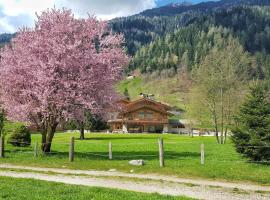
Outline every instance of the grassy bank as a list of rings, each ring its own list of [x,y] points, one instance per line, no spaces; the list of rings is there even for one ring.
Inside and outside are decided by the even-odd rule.
[[[184,99],[186,95],[179,87],[180,83],[176,76],[172,78],[161,78],[139,77],[134,78],[136,79],[128,80],[124,80],[119,83],[117,88],[119,93],[123,94],[126,88],[127,88],[131,99],[135,99],[138,98],[140,93],[155,94],[155,98],[159,101],[161,101],[170,105],[176,106],[180,108],[185,109],[185,99]]]
[[[270,166],[257,163],[251,163],[246,159],[237,154],[233,146],[230,141],[224,145],[218,145],[213,137],[196,137],[192,138],[187,136],[171,135],[142,134],[126,135],[119,134],[114,135],[102,134],[86,134],[86,140],[79,140],[79,134],[64,133],[59,133],[55,135],[52,147],[52,153],[47,155],[40,154],[36,159],[34,156],[33,149],[35,140],[40,142],[40,135],[32,135],[32,146],[25,148],[16,148],[10,145],[6,145],[6,158],[0,159],[0,163],[10,163],[24,165],[65,168],[80,169],[94,169],[103,170],[116,169],[122,171],[128,172],[133,169],[135,173],[154,173],[171,175],[175,175],[181,177],[195,177],[211,179],[217,179],[233,181],[249,181],[267,184],[270,184]],[[159,168],[157,138],[164,137],[165,159],[165,168]],[[75,136],[75,160],[72,164],[68,160],[69,141],[71,136]],[[140,167],[130,166],[127,162],[134,159],[144,159],[147,165]],[[205,165],[200,165],[200,144],[205,143]],[[108,160],[108,144],[110,140],[113,145],[113,160]]]
[[[79,200],[89,199],[100,200],[108,199],[113,200],[125,199],[134,200],[187,200],[190,198],[178,197],[164,196],[156,194],[146,194],[119,190],[105,189],[101,188],[80,186],[68,185],[57,183],[27,179],[19,179],[0,177],[0,199],[14,200],[23,199],[48,200],[55,200],[59,199],[72,200],[74,199]]]

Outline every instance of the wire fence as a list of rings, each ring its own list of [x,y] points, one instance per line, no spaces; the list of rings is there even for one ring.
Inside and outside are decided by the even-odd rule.
[[[95,141],[79,140],[72,138],[70,142],[61,142],[57,141],[52,143],[43,143],[39,144],[36,142],[33,143],[16,141],[17,140],[6,142],[1,136],[0,141],[0,158],[5,158],[5,153],[9,154],[9,157],[16,155],[24,155],[38,157],[53,155],[51,156],[59,156],[69,158],[70,162],[72,162],[78,157],[85,159],[93,159],[91,158],[107,160],[132,160],[136,159],[155,160],[160,160],[160,167],[164,167],[165,160],[184,161],[191,161],[198,162],[202,165],[214,163],[218,162],[223,163],[244,163],[265,164],[270,165],[270,160],[263,160],[253,161],[242,158],[241,157],[233,159],[227,159],[231,154],[222,154],[225,158],[225,159],[218,156],[208,155],[209,151],[205,150],[205,144],[198,144],[197,152],[194,148],[195,143],[189,142],[164,142],[162,138],[155,142],[141,142],[127,143],[123,144],[118,141],[114,143],[110,141],[109,143]],[[60,151],[55,151],[43,152],[40,146],[44,145],[52,145],[52,147],[56,147],[62,146]],[[266,148],[270,150],[270,145],[260,146],[244,145],[240,147],[251,148]],[[193,148],[189,150],[188,148],[184,149],[187,151],[179,150],[177,152],[177,146],[182,146],[185,145],[192,145]],[[19,147],[14,147],[9,144],[14,144],[18,146],[24,146],[27,148]],[[85,148],[88,144],[92,148]],[[9,148],[4,148],[7,144]]]

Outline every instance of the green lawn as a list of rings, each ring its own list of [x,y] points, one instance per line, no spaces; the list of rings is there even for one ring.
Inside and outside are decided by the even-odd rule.
[[[68,185],[43,181],[39,181],[30,179],[19,179],[0,177],[0,199],[16,200],[23,199],[48,200],[55,200],[59,199],[72,200],[74,199],[79,200],[83,200],[87,199],[92,200],[107,200],[105,199],[116,200],[124,199],[133,200],[187,200],[191,198],[179,197],[164,196],[156,194],[147,194],[125,191],[119,190],[105,189],[101,188],[80,186]]]
[[[86,134],[86,140],[82,141],[78,139],[79,134],[64,133],[59,133],[55,135],[52,148],[53,152],[49,155],[41,155],[34,159],[33,152],[34,141],[40,141],[40,135],[32,135],[32,146],[25,148],[16,148],[10,145],[6,145],[6,158],[0,160],[1,163],[10,163],[24,165],[81,169],[96,169],[103,170],[116,169],[120,171],[128,172],[133,169],[135,173],[153,173],[173,175],[181,177],[195,177],[235,181],[251,181],[266,184],[270,184],[270,165],[250,163],[235,152],[233,145],[229,142],[225,145],[218,145],[213,137],[196,137],[192,138],[187,136],[172,135],[140,134],[129,135],[115,134]],[[159,168],[157,138],[164,137],[165,159],[165,168]],[[75,160],[72,164],[68,160],[69,141],[71,136],[75,136]],[[140,167],[129,166],[128,161],[134,159],[144,159],[147,165]],[[200,165],[200,144],[205,143],[205,165]],[[113,160],[108,160],[108,144],[110,140],[113,145]]]

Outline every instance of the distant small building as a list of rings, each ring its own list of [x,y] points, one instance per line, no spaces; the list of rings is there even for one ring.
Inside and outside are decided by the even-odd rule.
[[[181,121],[176,122],[177,120],[170,124],[169,116],[171,115],[169,111],[170,111],[171,107],[163,103],[155,101],[153,98],[153,95],[148,95],[142,94],[142,98],[138,100],[132,101],[124,100],[120,100],[115,104],[117,104],[117,108],[109,114],[109,118],[108,123],[112,132],[135,133],[144,133],[142,132],[151,133],[166,133],[170,132],[170,128],[176,129],[185,127],[179,122]]]
[[[127,80],[131,80],[136,78],[136,76],[134,75],[129,74],[126,78]]]

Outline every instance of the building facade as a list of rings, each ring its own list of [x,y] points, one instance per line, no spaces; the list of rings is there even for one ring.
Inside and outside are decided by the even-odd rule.
[[[171,107],[165,104],[155,101],[152,98],[144,97],[135,101],[121,100],[117,102],[117,107],[114,111],[110,112],[108,123],[112,132],[135,133],[145,133],[143,132],[152,133],[165,133],[169,132],[169,115],[170,115],[169,111]]]

